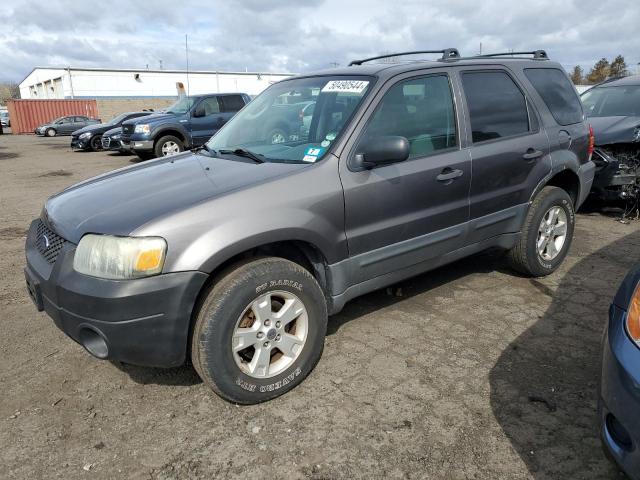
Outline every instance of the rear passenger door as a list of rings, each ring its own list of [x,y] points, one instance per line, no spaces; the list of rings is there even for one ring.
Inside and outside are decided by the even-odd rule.
[[[582,104],[573,85],[565,72],[553,67],[542,67],[538,68],[524,68],[524,75],[534,88],[532,93],[540,96],[542,109],[546,106],[546,110],[539,112],[543,117],[549,139],[553,164],[564,167],[568,165],[573,165],[577,166],[588,161],[588,127],[584,121],[584,114]]]
[[[75,123],[74,127],[74,131],[75,130],[82,128],[88,125],[89,124],[88,119],[88,117],[77,116],[73,118]]]
[[[349,152],[346,162],[340,162],[340,175],[344,190],[346,232],[350,254],[358,265],[353,282],[357,282],[415,265],[463,246],[469,210],[468,199],[471,171],[469,152],[460,149],[459,126],[457,119],[452,85],[446,72],[418,76],[412,71],[411,76],[405,75],[378,94],[374,101],[375,107],[357,129],[347,148]],[[407,138],[411,147],[408,160],[362,171],[355,170],[350,161],[371,139],[385,136],[401,136]]]
[[[532,193],[540,181],[548,175],[551,169],[551,162],[546,132],[542,129],[538,115],[523,88],[512,73],[502,67],[461,67],[458,72],[465,100],[465,114],[472,161],[473,174],[470,191],[470,221],[467,243],[474,243],[497,235],[519,231]]]

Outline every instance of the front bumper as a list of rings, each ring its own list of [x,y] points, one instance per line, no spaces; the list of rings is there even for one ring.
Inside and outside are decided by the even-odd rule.
[[[72,137],[70,145],[72,149],[76,149],[83,150],[90,148],[90,143],[92,136],[87,139],[81,139],[77,137]]]
[[[186,358],[191,314],[199,292],[207,277],[204,273],[195,271],[171,273],[141,279],[117,281],[95,278],[77,273],[73,268],[75,245],[65,242],[54,263],[50,264],[37,248],[37,228],[39,219],[31,223],[26,242],[26,260],[25,276],[29,293],[39,310],[44,310],[61,330],[95,356],[144,366],[167,367],[182,365]]]
[[[625,329],[626,311],[612,304],[610,310],[608,327],[603,338],[603,355],[598,417],[602,443],[606,453],[632,480],[640,480],[640,413],[640,354],[640,350],[629,338]]]
[[[140,138],[141,134],[123,134],[121,137],[121,143],[124,148],[134,152],[139,151],[152,151],[154,147],[154,141],[145,136],[145,137]]]

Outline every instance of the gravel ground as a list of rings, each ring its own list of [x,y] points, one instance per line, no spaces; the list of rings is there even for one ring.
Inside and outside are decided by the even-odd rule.
[[[105,153],[72,153],[68,149],[69,138],[42,138],[0,135],[0,320],[0,383],[4,391],[0,414],[0,478],[302,478],[583,479],[622,478],[602,455],[596,431],[595,415],[601,334],[610,300],[624,274],[639,257],[640,227],[636,221],[625,225],[597,212],[579,214],[572,251],[560,271],[545,279],[526,279],[510,273],[499,254],[482,254],[350,302],[342,313],[330,319],[324,355],[315,371],[301,386],[283,397],[259,406],[239,407],[222,401],[204,386],[190,367],[159,371],[96,360],[57,329],[46,315],[36,312],[26,292],[22,273],[24,232],[48,196],[73,183],[108,170],[132,164],[131,157]]]

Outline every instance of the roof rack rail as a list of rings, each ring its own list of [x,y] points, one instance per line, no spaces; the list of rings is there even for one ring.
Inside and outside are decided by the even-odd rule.
[[[426,50],[403,52],[382,55],[363,59],[359,60],[354,60],[349,63],[349,66],[358,65],[370,61],[399,56],[422,54],[429,53],[427,54],[441,53],[442,55],[441,60],[445,60],[454,59],[460,58],[460,54],[456,48],[448,48],[441,50]]]
[[[478,57],[488,57],[509,56],[528,55],[532,55],[534,59],[543,59],[548,60],[549,58],[545,50],[536,50],[534,51],[508,52],[495,53],[489,54],[478,55]]]

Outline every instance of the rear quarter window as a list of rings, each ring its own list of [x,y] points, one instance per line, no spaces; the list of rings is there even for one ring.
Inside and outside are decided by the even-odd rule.
[[[558,69],[548,68],[531,68],[523,70],[526,76],[537,92],[542,98],[557,123],[561,125],[568,125],[578,123],[583,120],[583,110],[579,97],[565,73]]]
[[[244,107],[244,102],[243,98],[239,95],[228,95],[226,96],[220,97],[223,107],[223,111],[228,112],[236,112],[240,110]]]

